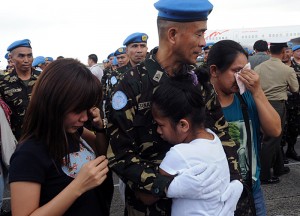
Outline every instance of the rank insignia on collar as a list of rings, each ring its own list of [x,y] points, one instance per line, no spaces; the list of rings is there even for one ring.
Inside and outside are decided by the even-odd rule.
[[[163,76],[163,72],[159,71],[157,71],[153,78],[154,81],[159,82],[162,76]]]

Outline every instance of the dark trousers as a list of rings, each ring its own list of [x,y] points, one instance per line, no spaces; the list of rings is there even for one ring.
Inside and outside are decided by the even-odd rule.
[[[291,94],[293,95],[289,95],[286,105],[287,107],[287,123],[286,138],[286,142],[288,145],[288,150],[294,150],[294,147],[297,141],[297,138],[300,133],[300,95],[298,94]]]
[[[260,179],[262,180],[266,180],[270,179],[274,173],[276,175],[277,174],[281,173],[284,167],[283,157],[280,146],[281,142],[282,134],[278,137],[272,137],[264,135],[263,138],[261,152],[261,168]],[[283,129],[286,118],[286,110],[285,101],[269,101],[270,103],[277,112],[279,115],[281,119],[281,126]],[[273,174],[271,173],[271,172],[272,167],[273,169]]]

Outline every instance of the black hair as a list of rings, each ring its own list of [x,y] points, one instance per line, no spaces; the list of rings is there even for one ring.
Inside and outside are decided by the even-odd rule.
[[[208,66],[215,65],[216,65],[218,69],[222,72],[226,71],[232,64],[236,58],[237,55],[241,53],[245,55],[248,59],[248,54],[240,44],[232,40],[221,40],[213,45],[208,55],[207,62]]]
[[[96,54],[91,54],[87,57],[90,59],[95,63],[99,62],[98,61],[98,58]]]
[[[268,51],[268,45],[267,41],[261,40],[259,40],[255,42],[253,46],[253,49],[258,51],[259,52],[264,52]]]
[[[156,108],[159,113],[164,117],[170,118],[174,124],[178,123],[182,118],[189,118],[192,124],[192,127],[204,127],[205,115],[205,105],[203,97],[202,97],[200,88],[194,85],[192,77],[186,74],[181,75],[177,75],[174,77],[170,78],[159,86],[154,93],[152,100],[152,108]]]
[[[285,46],[277,45],[270,45],[270,50],[271,54],[276,54],[274,55],[278,54],[281,54],[282,50],[286,47]]]

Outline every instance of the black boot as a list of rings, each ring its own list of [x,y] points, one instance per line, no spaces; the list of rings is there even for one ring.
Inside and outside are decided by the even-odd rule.
[[[286,152],[286,157],[287,157],[291,158],[297,161],[300,161],[300,157],[297,153],[294,148],[288,148]]]

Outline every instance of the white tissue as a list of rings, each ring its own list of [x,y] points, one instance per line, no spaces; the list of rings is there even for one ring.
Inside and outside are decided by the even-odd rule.
[[[242,95],[246,90],[246,88],[243,82],[239,79],[239,74],[242,72],[240,71],[236,73],[235,72],[235,77],[237,84],[239,88],[240,94]],[[247,63],[244,67],[243,69],[251,69],[251,67],[250,63]]]

